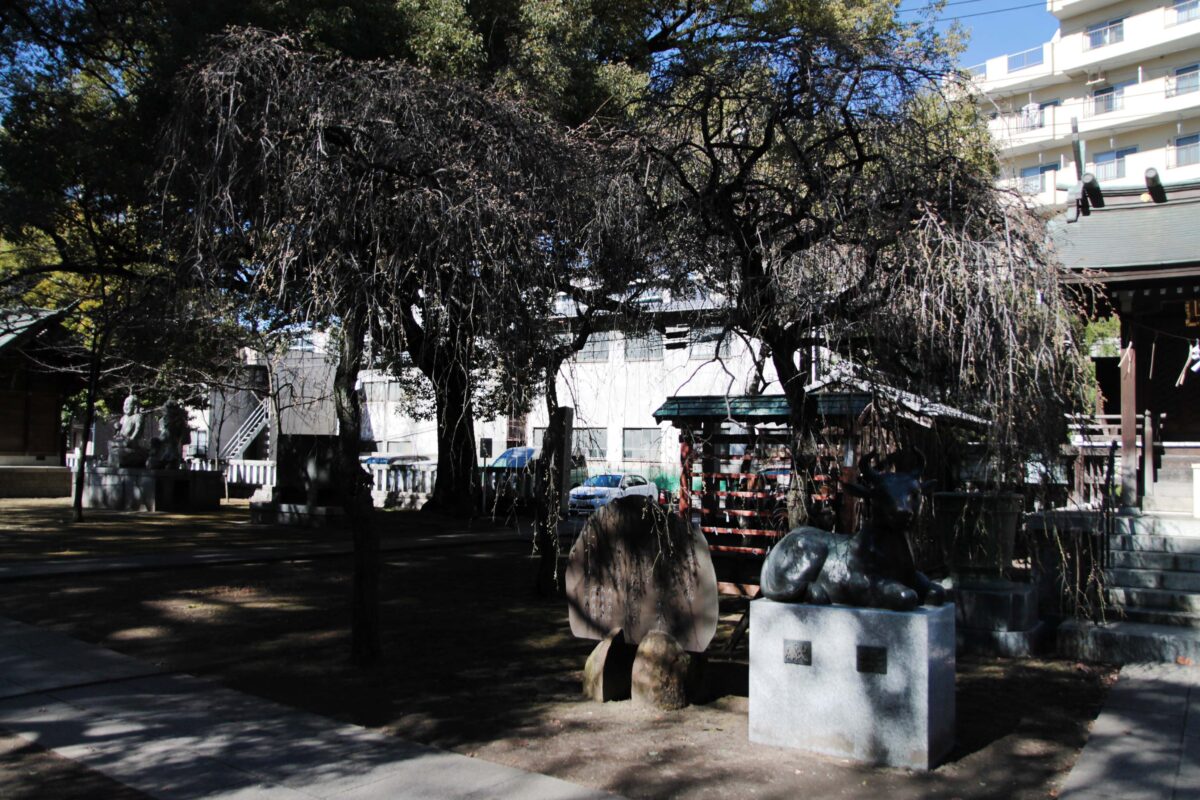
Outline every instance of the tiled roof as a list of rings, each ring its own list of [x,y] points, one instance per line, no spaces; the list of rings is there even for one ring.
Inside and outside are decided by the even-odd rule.
[[[1158,204],[1148,203],[1110,206],[1102,209],[1093,209],[1089,216],[1080,216],[1076,222],[1068,223],[1061,216],[1049,224],[1051,240],[1064,266],[1074,270],[1120,270],[1155,267],[1180,267],[1200,264],[1200,200],[1187,199]]]
[[[8,311],[0,309],[0,352],[11,346],[15,346],[29,337],[34,335],[41,329],[52,322],[63,314],[65,310],[54,310]]]

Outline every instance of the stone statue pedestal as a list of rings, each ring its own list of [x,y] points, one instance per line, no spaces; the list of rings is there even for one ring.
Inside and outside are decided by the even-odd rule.
[[[909,613],[870,608],[777,603],[764,598],[750,603],[749,737],[753,742],[794,748],[868,764],[926,770],[933,768],[953,748],[955,723],[955,606],[923,607]]]
[[[222,472],[214,471],[158,470],[104,466],[89,466],[84,473],[83,507],[88,508],[141,511],[199,512],[217,510],[224,492]]]

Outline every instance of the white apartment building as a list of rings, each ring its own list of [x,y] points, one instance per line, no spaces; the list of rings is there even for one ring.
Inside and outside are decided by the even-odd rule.
[[[1166,187],[1200,182],[1200,0],[1048,0],[1047,8],[1061,23],[1052,40],[1022,52],[998,56],[969,69],[1003,158],[1003,183],[1021,188],[1038,206],[1062,206],[1080,173],[1094,173],[1104,191],[1145,189],[1145,169],[1155,168]],[[1082,168],[1077,172],[1072,142],[1076,130],[1082,150]]]

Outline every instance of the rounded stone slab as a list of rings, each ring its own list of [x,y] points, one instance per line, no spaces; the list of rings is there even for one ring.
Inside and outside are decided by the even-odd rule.
[[[685,651],[703,653],[715,634],[718,614],[717,580],[706,540],[686,521],[665,513],[648,497],[624,497],[609,503],[591,516],[571,550],[565,577],[571,631],[576,637],[600,640],[616,627],[622,629],[626,642],[638,644],[650,631],[659,630],[671,635]]]

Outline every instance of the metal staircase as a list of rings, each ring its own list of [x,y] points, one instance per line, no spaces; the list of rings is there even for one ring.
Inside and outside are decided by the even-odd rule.
[[[267,425],[269,406],[268,400],[264,398],[258,406],[254,409],[220,450],[220,458],[226,460],[241,458],[249,446]]]

